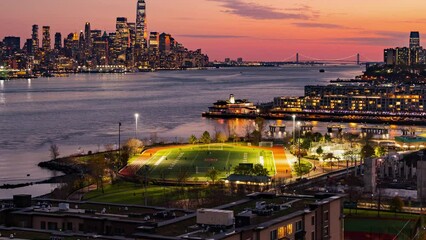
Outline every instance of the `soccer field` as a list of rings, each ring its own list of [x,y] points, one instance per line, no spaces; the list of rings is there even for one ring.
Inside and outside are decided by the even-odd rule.
[[[222,144],[210,144],[206,145],[175,146],[168,148],[162,149],[154,153],[147,161],[144,165],[149,165],[150,169],[149,178],[158,179],[175,180],[184,174],[188,176],[188,180],[192,181],[196,178],[201,181],[206,179],[206,174],[208,170],[214,168],[219,172],[219,178],[223,178],[232,173],[235,166],[243,163],[262,164],[269,172],[270,176],[275,175],[276,169],[272,150],[264,148],[241,146]]]

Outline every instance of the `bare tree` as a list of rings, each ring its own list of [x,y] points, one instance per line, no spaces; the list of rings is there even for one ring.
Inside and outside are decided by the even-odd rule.
[[[52,159],[56,160],[59,155],[60,155],[59,151],[59,147],[55,144],[52,143],[50,146],[49,151],[50,151],[50,155]]]
[[[125,146],[127,146],[130,152],[130,156],[134,156],[136,154],[140,152],[143,147],[143,142],[138,139],[132,138],[125,143]]]

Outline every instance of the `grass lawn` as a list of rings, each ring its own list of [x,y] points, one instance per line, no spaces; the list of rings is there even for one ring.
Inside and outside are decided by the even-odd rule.
[[[385,234],[396,235],[402,229],[403,229],[401,237],[405,236],[408,237],[412,234],[413,229],[414,229],[419,216],[414,214],[401,213],[385,212],[380,212],[380,217],[377,217],[377,211],[371,210],[354,210],[354,208],[350,214],[349,208],[344,210],[345,218],[345,232],[352,232],[375,233],[380,233]]]
[[[263,148],[243,146],[239,146],[227,144],[210,144],[206,145],[175,146],[157,151],[154,155],[150,156],[149,160],[145,164],[150,166],[150,170],[149,177],[160,179],[177,179],[185,171],[189,181],[196,179],[203,181],[207,180],[206,176],[207,170],[214,168],[219,172],[218,178],[224,178],[233,171],[233,168],[241,163],[261,164],[269,171],[270,175],[274,175],[276,171],[274,159],[272,151]]]
[[[90,201],[94,202],[115,203],[138,204],[144,204],[145,189],[139,184],[132,183],[128,182],[122,182],[112,185],[108,185],[104,187],[104,193],[102,193],[101,189],[95,190],[85,194],[84,199]],[[168,193],[179,188],[177,187],[171,187],[169,186],[165,188],[161,186],[155,186],[149,185],[146,189],[146,194],[149,199],[159,199],[163,197],[165,192]]]
[[[302,173],[302,175],[307,174],[309,173],[313,166],[313,164],[307,160],[303,159],[301,159],[300,164],[300,169],[299,171],[299,166],[298,162],[294,164],[294,166],[295,174],[298,175],[297,173]]]

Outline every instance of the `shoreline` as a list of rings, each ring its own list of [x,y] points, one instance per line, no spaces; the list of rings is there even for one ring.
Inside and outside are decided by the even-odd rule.
[[[426,126],[426,121],[424,121],[424,117],[413,118],[400,116],[367,115],[342,114],[332,113],[327,114],[323,113],[305,113],[301,112],[272,114],[217,114],[206,112],[202,112],[202,117],[214,119],[255,119],[259,117],[269,120],[292,120],[292,115],[296,114],[298,119],[306,121],[333,122],[337,123],[340,122],[350,123],[351,122],[358,123],[381,124],[407,125],[422,126]]]

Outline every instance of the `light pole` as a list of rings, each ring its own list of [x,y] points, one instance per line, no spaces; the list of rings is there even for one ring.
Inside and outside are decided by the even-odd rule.
[[[298,166],[300,174],[300,177],[302,177],[303,173],[302,175],[301,166],[301,160],[300,145],[301,129],[300,124],[301,126],[300,120],[299,122],[298,120],[297,125],[299,129],[298,140],[298,155],[297,153],[298,161]]]
[[[140,114],[136,113],[134,114],[135,118],[135,138],[137,138],[138,123],[139,115]]]
[[[121,142],[121,122],[119,122],[119,128],[118,143],[119,158],[119,162],[121,162],[121,144],[120,146]]]
[[[295,142],[295,126],[296,124],[295,123],[296,115],[292,115],[293,123],[293,145],[297,144]]]

